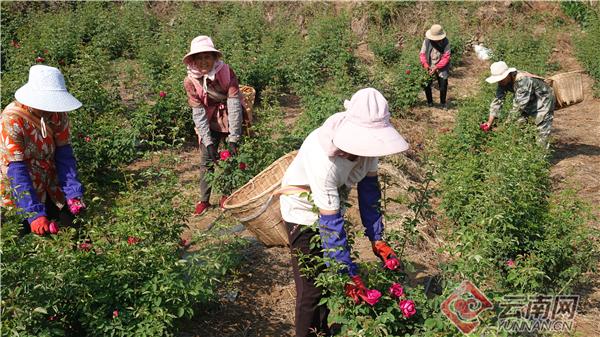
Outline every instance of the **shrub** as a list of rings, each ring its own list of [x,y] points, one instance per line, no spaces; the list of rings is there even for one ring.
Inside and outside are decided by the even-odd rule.
[[[585,29],[585,32],[574,37],[576,56],[579,61],[584,67],[590,76],[594,78],[594,96],[600,97],[600,60],[595,56],[600,46],[597,37],[600,33],[600,10],[596,10],[596,12],[592,12],[586,21],[588,24]]]
[[[116,199],[101,200],[97,198],[89,202],[90,212],[81,219],[83,228],[79,234],[74,229],[62,228],[59,234],[51,237],[39,237],[32,234],[23,237],[19,236],[20,217],[12,213],[3,212],[2,259],[2,322],[4,331],[23,336],[83,335],[90,336],[152,336],[173,335],[175,321],[181,317],[191,317],[198,308],[216,299],[218,288],[222,286],[220,282],[240,260],[238,252],[246,244],[238,239],[213,237],[202,233],[193,240],[200,249],[187,256],[179,245],[181,231],[185,225],[186,210],[174,207],[179,190],[172,172],[151,170],[143,173],[140,178],[130,177],[125,188]]]
[[[506,123],[494,131],[486,134],[478,129],[478,123],[485,118],[484,113],[487,103],[483,96],[466,103],[460,108],[455,131],[440,138],[436,161],[443,210],[453,224],[448,234],[450,243],[444,248],[453,256],[458,257],[445,266],[449,275],[462,275],[479,284],[493,289],[498,292],[507,291],[531,292],[564,290],[581,280],[583,273],[594,265],[585,257],[593,257],[597,248],[589,242],[592,234],[585,224],[585,213],[575,200],[562,199],[561,203],[574,206],[566,208],[572,212],[556,211],[554,201],[550,196],[549,165],[546,152],[535,141],[537,131],[533,126]],[[508,260],[515,261],[517,267],[507,266]],[[556,254],[559,250],[566,255]],[[559,268],[556,261],[562,261]]]

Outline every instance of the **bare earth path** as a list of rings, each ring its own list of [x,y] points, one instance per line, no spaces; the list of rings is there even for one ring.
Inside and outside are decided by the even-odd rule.
[[[592,97],[592,91],[593,79],[583,73],[584,85],[584,102],[556,111],[553,124],[554,152],[552,159],[551,175],[555,189],[574,188],[577,192],[578,197],[591,204],[594,215],[600,219],[600,99]],[[580,304],[577,320],[577,331],[584,336],[600,336],[600,274],[591,275],[591,285],[583,289],[576,289],[576,293],[584,296]],[[582,69],[573,55],[570,37],[566,33],[559,38],[555,56],[564,71]],[[596,220],[590,225],[600,230],[600,223]]]

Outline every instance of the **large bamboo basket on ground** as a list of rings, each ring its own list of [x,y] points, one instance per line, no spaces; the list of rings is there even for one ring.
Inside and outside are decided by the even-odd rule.
[[[288,232],[280,212],[279,195],[274,195],[276,191],[280,188],[282,179],[286,170],[298,152],[294,151],[285,155],[277,160],[243,186],[230,195],[224,204],[224,209],[244,225],[262,242],[267,246],[283,246],[288,245]]]
[[[557,106],[556,108],[561,108],[581,102],[584,99],[583,82],[581,71],[573,71],[571,72],[563,73],[552,76],[548,79],[553,87],[556,98]]]

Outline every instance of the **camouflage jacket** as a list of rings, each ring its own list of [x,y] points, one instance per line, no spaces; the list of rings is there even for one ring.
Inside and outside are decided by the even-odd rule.
[[[514,93],[513,106],[509,113],[509,117],[513,118],[526,117],[531,116],[537,119],[542,117],[548,113],[554,110],[554,93],[552,88],[541,79],[529,74],[521,72],[517,72],[516,78],[512,87],[505,87],[498,85],[496,92],[496,96],[491,103],[489,112],[491,116],[497,117],[502,105],[507,92],[509,91]]]

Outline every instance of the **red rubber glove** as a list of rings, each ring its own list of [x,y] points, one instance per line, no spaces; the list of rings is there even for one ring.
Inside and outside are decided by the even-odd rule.
[[[31,222],[30,227],[32,232],[36,234],[41,236],[49,232],[50,222],[46,216],[41,216]]]
[[[397,269],[400,265],[400,263],[391,247],[388,246],[385,242],[381,241],[377,241],[373,246],[373,252],[383,261],[387,269],[393,270]]]
[[[73,215],[77,215],[86,208],[86,205],[79,199],[75,198],[73,199],[69,199],[67,202],[70,211]]]
[[[359,304],[361,298],[365,297],[367,292],[367,288],[359,275],[351,276],[352,283],[347,283],[345,286],[345,294],[349,297],[354,300],[355,304]]]
[[[480,124],[480,129],[484,132],[488,132],[490,131],[490,127],[487,123],[484,123]]]

